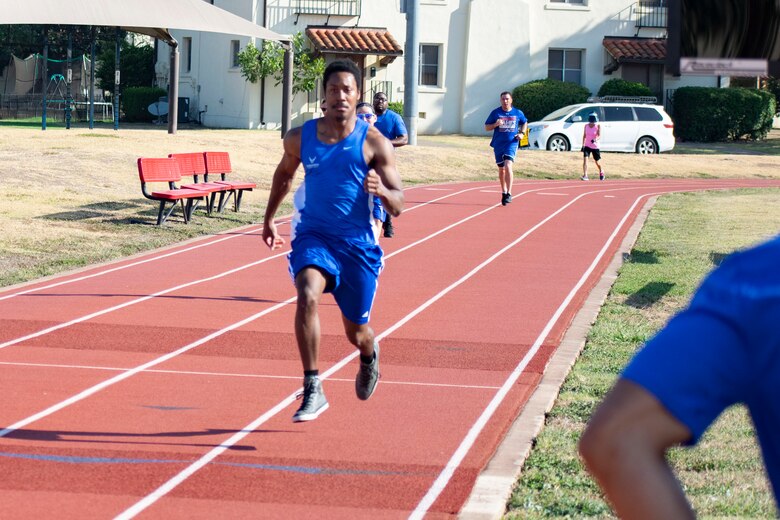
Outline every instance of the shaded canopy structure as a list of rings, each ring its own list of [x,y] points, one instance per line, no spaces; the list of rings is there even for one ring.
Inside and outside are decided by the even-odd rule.
[[[285,50],[285,65],[283,85],[282,132],[286,131],[289,126],[292,83],[292,50],[289,36],[281,35],[202,0],[77,0],[26,0],[5,3],[0,13],[0,24],[59,25],[80,25],[110,27],[117,27],[123,30],[152,36],[168,43],[171,50],[171,77],[169,89],[169,99],[174,100],[178,98],[178,43],[170,33],[170,29],[179,29],[240,35],[281,42]],[[177,103],[170,103],[169,133],[176,133]]]

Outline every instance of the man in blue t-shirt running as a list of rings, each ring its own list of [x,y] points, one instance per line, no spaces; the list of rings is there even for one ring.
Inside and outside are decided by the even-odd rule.
[[[394,147],[400,147],[408,144],[408,132],[401,116],[388,108],[388,98],[386,94],[382,92],[376,92],[373,98],[373,105],[376,118],[374,125],[385,137],[389,139]],[[383,224],[384,236],[390,238],[394,236],[394,230],[391,214],[387,213]]]
[[[491,112],[485,122],[485,130],[494,132],[490,144],[494,151],[495,161],[497,165],[502,193],[501,204],[505,205],[512,202],[513,164],[519,143],[527,130],[527,120],[522,111],[514,107],[511,92],[505,91],[500,94],[501,105]]]
[[[697,443],[705,431],[726,408],[738,403],[746,405],[753,422],[777,505],[780,497],[780,325],[780,239],[779,235],[771,241],[728,257],[700,286],[687,309],[677,315],[635,356],[594,414],[580,441],[580,453],[620,518],[694,518],[695,514],[666,459],[666,451],[674,445]]]
[[[291,251],[288,256],[290,273],[297,289],[295,333],[304,372],[302,403],[293,417],[294,422],[309,421],[316,418],[329,407],[319,377],[318,363],[320,339],[318,308],[323,293],[332,293],[342,314],[342,320],[347,338],[360,351],[360,366],[356,379],[356,393],[359,399],[366,400],[374,393],[379,377],[379,346],[368,323],[383,263],[383,253],[374,232],[372,215],[374,196],[379,197],[386,211],[398,216],[403,209],[404,197],[392,147],[379,131],[356,117],[356,106],[360,98],[361,75],[353,61],[333,61],[325,70],[323,80],[325,92],[324,115],[288,132],[283,141],[284,154],[274,174],[264,221],[263,240],[271,250],[281,248],[284,242],[273,220],[281,203],[290,190],[298,166],[303,165],[305,177],[293,200],[295,213],[291,223]]]

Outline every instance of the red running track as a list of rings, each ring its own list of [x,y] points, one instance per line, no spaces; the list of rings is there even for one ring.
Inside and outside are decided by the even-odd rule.
[[[518,182],[512,205],[500,207],[497,183],[450,184],[407,189],[407,211],[398,221],[396,238],[383,240],[387,260],[371,321],[382,343],[381,380],[375,396],[363,403],[354,396],[356,352],[343,336],[339,312],[330,295],[323,298],[321,367],[331,408],[313,423],[291,423],[302,373],[293,334],[294,294],[283,254],[268,253],[255,226],[0,292],[0,488],[1,518],[285,518],[317,515],[323,518],[446,518],[458,513],[479,474],[535,387],[567,327],[649,196],[670,192],[743,187],[780,187],[780,181],[720,180],[649,180],[594,182]]]

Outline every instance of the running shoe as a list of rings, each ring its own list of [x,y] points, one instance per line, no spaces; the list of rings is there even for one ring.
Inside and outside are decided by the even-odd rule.
[[[506,193],[506,204],[508,204],[512,202],[512,197],[511,193]]]
[[[602,181],[605,179],[605,174],[602,170],[600,173],[599,171],[599,180]]]
[[[502,193],[501,202],[501,203],[504,207],[507,203],[507,193]]]
[[[584,181],[589,181],[589,178],[585,175],[584,175],[579,178]]]
[[[357,397],[361,400],[368,400],[374,392],[378,382],[380,375],[378,367],[379,359],[379,345],[376,341],[374,344],[374,358],[371,364],[366,364],[361,361],[359,370],[356,377],[356,381],[355,385]]]
[[[303,391],[296,395],[296,399],[302,399],[302,404],[292,418],[293,422],[302,422],[314,420],[323,412],[328,409],[329,405],[322,388],[322,385],[318,377],[306,377],[304,380]]]
[[[392,218],[390,214],[387,214],[386,219],[383,223],[383,236],[387,238],[392,238],[394,235],[394,228],[392,222]]]

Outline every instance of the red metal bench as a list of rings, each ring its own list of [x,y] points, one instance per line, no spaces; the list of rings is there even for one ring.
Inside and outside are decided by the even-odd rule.
[[[234,210],[239,211],[243,193],[245,191],[251,191],[257,187],[256,183],[243,181],[228,180],[227,175],[232,173],[232,169],[229,154],[226,152],[205,152],[206,172],[205,181],[228,186],[230,191],[224,201],[221,200],[218,211],[221,211],[232,195],[234,200]],[[219,181],[213,178],[218,175]],[[209,175],[213,180],[209,181]]]
[[[177,161],[170,158],[139,158],[137,162],[143,197],[160,202],[158,216],[157,225],[161,225],[171,214],[179,201],[182,208],[184,222],[188,223],[194,209],[193,202],[200,199],[207,201],[209,194],[208,192],[189,188],[185,189],[177,187],[175,183],[182,179]],[[148,183],[167,183],[169,189],[149,192]],[[166,206],[170,202],[171,206],[166,212]]]
[[[222,183],[206,182],[206,169],[205,154],[201,152],[198,153],[189,153],[169,154],[169,158],[176,160],[179,166],[180,174],[184,177],[192,177],[194,182],[189,184],[183,184],[179,187],[184,188],[194,189],[210,193],[207,206],[207,213],[210,215],[213,209],[216,195],[220,195],[218,210],[221,212],[223,208],[226,194],[229,196],[231,189],[228,185]],[[200,176],[203,176],[203,181],[200,183]]]

